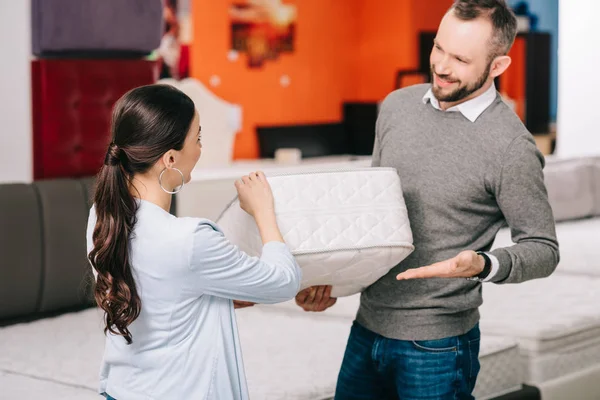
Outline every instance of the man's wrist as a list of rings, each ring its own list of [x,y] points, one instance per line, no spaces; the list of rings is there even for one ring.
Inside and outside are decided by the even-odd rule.
[[[481,268],[479,273],[471,278],[468,278],[471,280],[482,281],[487,278],[491,271],[492,263],[490,257],[486,253],[482,252],[476,252],[478,256],[477,258],[478,262],[478,268]],[[483,262],[483,266],[481,266],[481,262]]]

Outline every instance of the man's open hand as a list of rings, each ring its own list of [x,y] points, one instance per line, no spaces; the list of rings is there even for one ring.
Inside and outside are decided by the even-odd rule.
[[[475,276],[483,271],[485,264],[484,258],[473,251],[463,251],[453,258],[426,266],[407,270],[397,275],[396,280],[428,278],[467,278]]]

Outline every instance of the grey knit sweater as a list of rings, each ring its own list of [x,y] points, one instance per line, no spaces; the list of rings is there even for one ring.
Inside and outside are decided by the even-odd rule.
[[[463,334],[472,328],[479,320],[478,306],[482,304],[482,289],[487,285],[497,283],[516,283],[550,275],[558,265],[559,255],[553,215],[548,200],[543,177],[544,160],[529,132],[498,95],[495,100],[473,123],[458,112],[443,112],[421,101],[430,85],[418,85],[392,92],[382,104],[377,124],[373,166],[396,167],[400,176],[415,244],[415,251],[386,275],[363,292],[357,321],[367,328],[386,337],[403,340],[428,340]],[[510,228],[515,246],[493,250],[501,266],[492,283],[478,283],[461,278],[449,279],[425,279],[397,281],[394,276],[407,269],[424,266],[456,256],[462,250],[489,250],[498,231],[506,222]]]

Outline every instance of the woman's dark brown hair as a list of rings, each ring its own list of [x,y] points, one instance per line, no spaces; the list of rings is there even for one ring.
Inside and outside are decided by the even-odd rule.
[[[118,100],[113,109],[111,133],[112,141],[106,154],[104,164],[97,177],[94,204],[97,220],[93,233],[93,248],[87,257],[97,273],[94,295],[96,304],[105,311],[105,332],[123,336],[129,345],[133,340],[128,327],[139,315],[142,307],[133,273],[129,251],[129,241],[135,224],[138,202],[132,193],[132,182],[134,175],[147,172],[169,149],[181,150],[195,114],[194,104],[188,96],[173,87],[165,85],[148,85],[131,90]]]

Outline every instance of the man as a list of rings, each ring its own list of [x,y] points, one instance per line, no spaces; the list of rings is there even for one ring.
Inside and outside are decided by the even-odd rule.
[[[336,399],[471,399],[479,369],[479,307],[482,302],[482,282],[515,283],[550,275],[558,265],[559,255],[553,217],[543,180],[543,157],[536,147],[533,138],[518,118],[501,99],[494,86],[494,79],[507,69],[511,61],[507,54],[516,36],[516,18],[503,0],[457,0],[441,21],[430,56],[432,84],[413,86],[393,92],[383,101],[377,123],[372,166],[395,167],[400,175],[416,249],[410,256],[362,293],[360,307],[349,338],[336,389]],[[335,303],[329,296],[330,288],[320,288],[300,292],[295,301],[306,310],[321,311]],[[506,221],[516,245],[489,252],[497,232]]]

